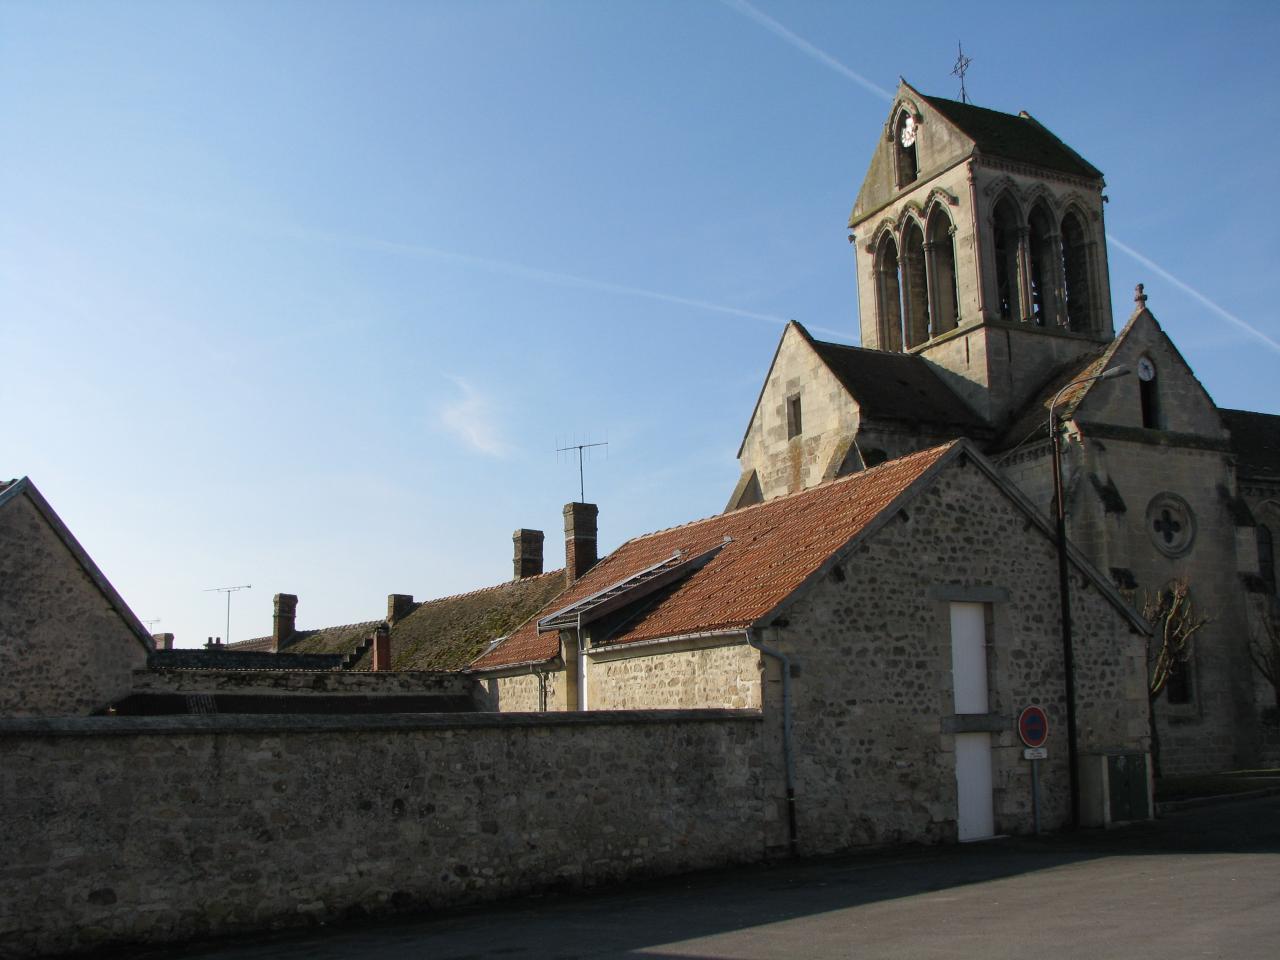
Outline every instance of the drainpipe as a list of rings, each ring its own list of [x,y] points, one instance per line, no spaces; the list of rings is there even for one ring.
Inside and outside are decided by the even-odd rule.
[[[577,711],[583,711],[588,710],[587,683],[586,642],[583,632],[582,615],[580,611],[577,618],[576,639],[578,652],[577,661]]]
[[[762,654],[778,661],[782,672],[783,696],[783,748],[785,775],[787,811],[790,855],[795,856],[797,852],[797,829],[796,822],[794,761],[792,747],[791,680],[791,666],[789,658],[778,650],[768,647],[755,638],[752,628],[748,628],[744,634],[748,645],[756,649]]]

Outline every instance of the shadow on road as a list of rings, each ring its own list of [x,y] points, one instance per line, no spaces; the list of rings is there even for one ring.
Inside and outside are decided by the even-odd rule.
[[[1116,829],[1039,837],[1008,838],[961,846],[899,849],[852,857],[803,860],[713,871],[599,891],[525,899],[412,919],[398,919],[260,939],[189,945],[183,948],[115,955],[160,959],[239,960],[360,957],[369,960],[448,960],[636,957],[722,960],[744,954],[681,952],[681,944],[750,931],[754,946],[750,956],[846,955],[838,953],[773,953],[767,948],[770,925],[913,898],[912,903],[870,913],[872,919],[918,915],[923,926],[930,911],[966,898],[954,894],[972,886],[1022,877],[1026,882],[1002,890],[1046,884],[1062,868],[1106,858],[1122,858],[1128,870],[1152,857],[1280,853],[1280,797],[1226,803],[1180,812],[1165,819]],[[1162,868],[1141,867],[1159,874]]]

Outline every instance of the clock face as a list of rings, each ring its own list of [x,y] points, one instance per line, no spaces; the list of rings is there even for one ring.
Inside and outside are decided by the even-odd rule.
[[[909,148],[915,143],[917,135],[917,128],[915,118],[908,114],[903,124],[901,134],[901,143],[904,148]]]
[[[1154,365],[1148,357],[1143,357],[1139,359],[1137,366],[1137,372],[1140,379],[1144,381],[1150,381],[1154,379],[1155,375],[1155,369]]]

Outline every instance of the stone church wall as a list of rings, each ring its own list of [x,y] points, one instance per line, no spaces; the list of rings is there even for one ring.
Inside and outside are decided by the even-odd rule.
[[[753,860],[763,856],[758,712],[558,714],[554,716],[101,718],[0,721],[0,836],[0,955],[16,958],[130,942],[156,942],[449,906],[549,888],[566,888]]]
[[[972,465],[950,469],[937,482],[842,563],[843,581],[827,576],[783,615],[788,625],[765,630],[763,640],[791,656],[800,851],[819,852],[872,844],[956,839],[955,729],[950,654],[949,602],[963,600],[988,603],[990,714],[976,721],[991,728],[996,832],[1022,833],[1032,828],[1030,771],[1013,727],[1020,708],[1036,702],[1050,717],[1049,759],[1041,764],[1043,823],[1051,829],[1064,823],[1068,810],[1064,688],[1058,610],[1056,553],[1049,537],[1027,530],[1027,519]],[[1073,616],[1076,626],[1077,696],[1081,753],[1141,753],[1148,747],[1142,639],[1097,588],[1073,573]],[[775,708],[773,684],[766,705],[766,727]]]
[[[134,671],[145,666],[147,650],[26,496],[18,495],[0,511],[0,620],[0,716],[47,716],[87,714],[103,708],[130,691]]]
[[[744,441],[741,460],[744,472],[756,470],[763,496],[765,500],[818,484],[835,456],[841,438],[855,435],[858,424],[858,411],[832,373],[796,330],[788,328]],[[796,395],[800,396],[803,428],[799,436],[788,439],[787,400]]]

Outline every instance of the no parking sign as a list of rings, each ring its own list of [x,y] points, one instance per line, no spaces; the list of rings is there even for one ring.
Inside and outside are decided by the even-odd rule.
[[[1030,748],[1038,748],[1043,746],[1047,740],[1048,734],[1048,722],[1047,715],[1041,707],[1032,705],[1025,707],[1019,716],[1017,726],[1019,735],[1023,743]]]

